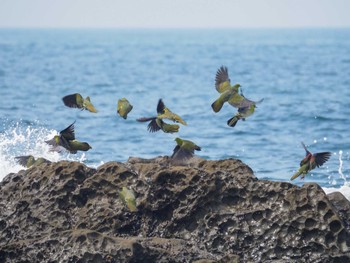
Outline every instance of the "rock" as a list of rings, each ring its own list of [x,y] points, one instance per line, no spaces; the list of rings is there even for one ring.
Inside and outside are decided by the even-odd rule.
[[[198,262],[350,262],[348,218],[349,208],[340,209],[331,197],[332,203],[318,185],[310,183],[300,187],[284,182],[275,182],[257,179],[250,168],[240,161],[234,159],[209,161],[194,157],[186,166],[173,166],[166,157],[143,159],[132,157],[126,163],[110,162],[94,169],[77,162],[44,163],[8,176],[0,183],[0,262]],[[124,186],[135,191],[137,212],[130,212],[119,197],[119,191]]]
[[[344,225],[348,232],[350,232],[350,202],[342,193],[338,192],[334,192],[327,195],[330,201],[334,206],[338,212],[340,218],[341,218]]]

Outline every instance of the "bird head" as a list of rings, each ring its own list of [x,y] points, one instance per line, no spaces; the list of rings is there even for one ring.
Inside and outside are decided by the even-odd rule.
[[[176,143],[179,145],[181,145],[183,141],[181,138],[177,137],[178,138],[175,138]]]

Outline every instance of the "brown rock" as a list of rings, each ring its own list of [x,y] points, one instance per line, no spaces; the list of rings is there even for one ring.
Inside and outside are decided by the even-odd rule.
[[[250,168],[237,159],[211,161],[195,158],[185,166],[173,166],[165,156],[149,160],[131,157],[127,163],[110,162],[93,169],[79,163],[66,161],[41,165],[9,175],[0,183],[0,262],[14,261],[43,262],[247,262],[346,262],[350,261],[349,246],[349,233],[339,209],[331,203],[321,188],[316,184],[306,184],[300,187],[284,182],[274,182],[257,179]],[[124,185],[135,192],[138,212],[132,214],[118,197],[118,192]]]

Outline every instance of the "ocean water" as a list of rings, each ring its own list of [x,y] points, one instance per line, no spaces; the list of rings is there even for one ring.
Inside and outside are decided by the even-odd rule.
[[[14,156],[31,154],[54,161],[66,159],[80,161],[91,167],[96,167],[108,161],[126,161],[130,155],[146,158],[172,154],[177,136],[193,141],[203,148],[197,155],[206,159],[238,158],[250,166],[258,178],[280,181],[287,181],[296,170],[305,154],[300,142],[307,144],[311,152],[332,151],[332,157],[323,167],[315,169],[303,180],[298,179],[292,182],[298,185],[308,182],[317,182],[328,192],[340,190],[350,199],[350,119],[350,29],[299,29],[151,30],[88,30],[0,29],[0,180],[10,172],[16,172],[23,168],[15,163]],[[265,99],[258,106],[255,113],[245,121],[241,121],[233,128],[227,126],[226,122],[237,110],[226,104],[219,113],[212,112],[211,103],[219,96],[214,86],[215,73],[221,65],[228,66],[231,82],[242,84],[244,95],[253,100]],[[179,134],[148,133],[146,123],[137,123],[136,118],[156,115],[156,107],[159,97],[173,111],[183,117],[189,126],[181,126]],[[75,129],[77,139],[88,142],[92,147],[91,151],[75,154],[50,152],[44,141],[69,125],[76,120]],[[77,92],[90,97],[97,110],[97,114],[64,107],[61,97]],[[116,114],[117,99],[126,97],[134,107],[126,121]]]

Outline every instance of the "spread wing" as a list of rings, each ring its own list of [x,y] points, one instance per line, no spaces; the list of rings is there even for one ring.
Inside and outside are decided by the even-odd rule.
[[[75,120],[73,123],[66,128],[64,130],[60,131],[60,140],[62,137],[66,140],[75,140],[75,135],[74,128]]]
[[[315,159],[315,162],[317,166],[318,167],[322,166],[326,161],[328,161],[331,155],[331,152],[323,152],[319,153],[315,153],[314,155]]]
[[[194,149],[190,150],[184,149],[177,145],[174,149],[171,158],[176,160],[181,161],[189,159],[193,157],[194,153]]]
[[[63,101],[66,106],[72,108],[82,108],[83,100],[82,96],[78,93],[73,93],[75,94],[68,95],[62,98]]]
[[[164,114],[165,110],[165,105],[162,100],[163,99],[159,99],[157,106],[157,113],[160,114]]]
[[[216,74],[215,80],[215,84],[216,90],[220,93],[222,93],[230,88],[231,88],[230,81],[228,74],[228,70],[227,67],[221,66],[218,70]]]
[[[15,157],[16,160],[18,164],[20,164],[22,166],[26,167],[27,165],[27,163],[29,158],[33,158],[34,160],[33,156],[29,155],[27,156],[19,156]]]
[[[155,117],[148,125],[148,131],[154,133],[152,132],[156,132],[160,130],[161,129],[157,123],[157,119]],[[162,120],[158,120],[161,121],[162,123]]]

